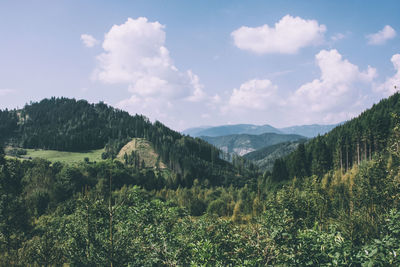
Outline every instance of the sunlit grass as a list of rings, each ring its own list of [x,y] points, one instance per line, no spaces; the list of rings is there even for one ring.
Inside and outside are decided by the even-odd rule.
[[[57,161],[65,163],[74,163],[84,161],[85,158],[87,158],[91,161],[102,161],[101,155],[104,151],[104,149],[93,150],[82,152],[69,152],[53,150],[31,149],[26,149],[27,154],[21,157],[23,159],[27,159],[42,158],[48,160],[52,162],[56,162]]]

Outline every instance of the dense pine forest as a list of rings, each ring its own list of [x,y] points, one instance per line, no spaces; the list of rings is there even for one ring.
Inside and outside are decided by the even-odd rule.
[[[159,122],[151,123],[145,116],[134,116],[101,103],[92,105],[85,101],[63,98],[53,98],[30,104],[19,110],[0,110],[0,266],[52,265],[93,266],[339,266],[400,266],[400,97],[398,93],[375,105],[356,118],[323,135],[300,144],[289,156],[276,160],[272,172],[261,173],[250,160],[235,156],[232,163],[222,160],[221,151],[202,140],[183,135],[168,128]],[[4,155],[6,147],[80,151],[105,148],[102,161],[96,162],[86,160],[76,164],[68,164],[37,159],[30,160]],[[133,152],[122,161],[115,158],[121,148],[132,138],[143,138],[149,141],[167,170],[141,165]]]
[[[365,160],[367,161],[372,159],[373,155],[378,154],[386,150],[399,136],[395,136],[393,131],[400,121],[400,101],[398,93],[391,97],[383,100],[368,110],[363,112],[360,116],[346,123],[335,128],[330,132],[324,136],[319,136],[313,139],[305,145],[299,145],[296,151],[286,158],[278,160],[275,165],[273,176],[278,180],[291,178],[295,177],[300,178],[307,176],[315,175],[321,177],[330,170],[335,170],[340,169],[343,173]]]
[[[114,158],[129,138],[145,138],[152,143],[161,160],[167,164],[176,174],[170,186],[191,186],[195,179],[206,180],[213,185],[227,185],[231,183],[243,184],[242,175],[235,176],[228,163],[220,159],[219,155],[220,151],[213,146],[198,138],[195,139],[181,134],[170,129],[159,122],[152,123],[145,117],[140,115],[132,116],[126,112],[112,108],[103,103],[89,104],[88,101],[63,98],[45,99],[38,103],[31,103],[20,110],[2,111],[0,115],[0,139],[11,145],[24,148],[49,149],[64,151],[81,151],[106,147],[104,158]]]

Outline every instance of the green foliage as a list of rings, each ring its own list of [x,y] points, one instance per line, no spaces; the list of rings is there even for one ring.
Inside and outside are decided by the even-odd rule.
[[[392,209],[385,220],[386,223],[384,231],[379,239],[373,239],[372,242],[362,247],[361,251],[357,254],[357,258],[360,262],[362,266],[398,266],[400,263],[400,255],[399,257],[400,249],[400,213],[396,209]]]
[[[1,143],[5,140],[11,136],[16,132],[18,128],[17,126],[18,118],[18,114],[9,110],[5,109],[6,110],[0,110],[0,143]]]
[[[306,160],[302,161],[304,155],[298,156],[299,151],[292,152],[285,160],[290,178],[297,177],[302,176],[303,172],[302,170],[303,166],[308,166],[308,175],[315,175],[321,177],[328,171],[334,168],[343,171],[350,170],[353,166],[358,165],[364,160],[371,160],[373,155],[381,153],[387,150],[389,143],[393,143],[392,148],[398,151],[398,144],[394,140],[398,131],[399,123],[398,116],[392,114],[400,114],[400,94],[396,93],[387,99],[384,99],[370,109],[363,112],[360,116],[337,127],[323,136],[318,136],[305,144]],[[285,176],[279,179],[274,180],[284,180]],[[281,162],[276,163],[281,165]]]
[[[21,157],[25,159],[33,159],[38,158],[45,159],[52,162],[60,162],[69,164],[82,162],[87,158],[92,162],[96,161],[100,161],[102,160],[101,156],[104,150],[103,149],[93,150],[81,152],[70,152],[53,150],[31,149],[24,149],[27,153]],[[6,153],[9,154],[11,153]]]
[[[253,161],[258,168],[263,171],[272,171],[274,163],[276,159],[285,157],[297,149],[297,146],[301,143],[303,143],[307,140],[301,140],[299,141],[285,142],[259,149],[255,151],[248,153],[243,156],[245,159]]]
[[[212,201],[209,205],[207,209],[207,213],[212,214],[214,214],[220,216],[227,216],[228,214],[226,213],[227,209],[226,210],[226,205],[223,200],[219,199],[215,199],[217,200]]]
[[[398,201],[393,197],[398,193],[399,177],[396,165],[391,164],[391,171],[387,172],[388,158],[382,157],[362,164],[345,175],[330,173],[321,179],[316,176],[294,180],[266,195],[259,190],[264,187],[261,177],[257,189],[247,186],[242,188],[224,187],[207,188],[196,179],[191,188],[160,189],[152,194],[145,190],[123,184],[142,183],[144,187],[152,176],[118,162],[108,161],[75,165],[52,164],[44,160],[25,161],[7,160],[1,169],[0,228],[1,264],[5,265],[17,262],[23,265],[55,265],[66,264],[84,266],[105,265],[124,266],[128,265],[139,266],[160,265],[225,266],[229,265],[250,266],[265,265],[282,266],[347,266],[352,264],[385,266],[398,264],[399,243],[400,237],[399,214],[396,209],[389,212],[388,208],[398,205]]]
[[[20,157],[26,155],[27,155],[27,150],[19,148],[13,148],[7,151],[7,155],[9,155],[15,157]]]
[[[289,178],[289,174],[287,168],[286,162],[282,159],[276,159],[273,167],[272,174],[272,180],[275,182],[283,181],[288,179]]]
[[[0,148],[0,266],[68,265],[73,266],[332,266],[398,266],[400,249],[400,163],[397,147],[398,121],[389,130],[387,141],[384,133],[370,146],[376,148],[371,156],[359,147],[365,158],[358,163],[358,153],[347,142],[358,142],[357,135],[339,135],[347,141],[330,140],[329,135],[319,137],[302,146],[287,158],[278,160],[272,172],[260,177],[248,162],[240,158],[234,158],[235,164],[220,163],[212,147],[205,145],[199,140],[181,136],[158,123],[150,124],[146,131],[147,137],[157,149],[161,160],[169,156],[168,165],[174,172],[164,176],[160,170],[135,166],[118,161],[106,160],[98,162],[82,161],[72,165],[40,159],[28,160],[6,159]],[[398,105],[390,99],[391,108],[374,107],[384,115]],[[363,132],[360,121],[351,130]],[[151,126],[160,131],[161,136],[151,130]],[[343,156],[354,154],[347,158],[343,168]]]
[[[158,162],[162,162],[179,177],[179,181],[172,182],[170,186],[180,186],[190,187],[195,179],[202,180],[207,179],[211,185],[233,184],[242,187],[254,172],[240,172],[239,177],[232,165],[220,158],[220,150],[200,139],[182,135],[168,128],[159,122],[151,123],[146,117],[138,115],[132,116],[125,112],[111,107],[101,102],[97,104],[90,104],[84,100],[79,100],[53,97],[39,102],[31,103],[20,110],[4,111],[0,112],[0,128],[5,126],[7,135],[0,136],[0,141],[4,140],[14,147],[19,147],[42,150],[28,150],[27,158],[41,157],[54,161],[61,161],[69,163],[80,161],[87,157],[92,161],[97,161],[115,157],[126,141],[135,138],[142,138],[150,142],[159,158]],[[65,154],[57,151],[78,152],[85,152],[92,151],[96,155],[72,154]],[[146,167],[142,159],[137,166]]]
[[[312,229],[307,229],[303,230],[298,233],[298,242],[296,249],[295,256],[291,265],[306,266],[348,266],[352,264],[351,251],[351,243],[347,240],[344,239],[341,233],[336,231],[334,227],[330,227],[329,231],[322,231],[318,229],[318,224]]]

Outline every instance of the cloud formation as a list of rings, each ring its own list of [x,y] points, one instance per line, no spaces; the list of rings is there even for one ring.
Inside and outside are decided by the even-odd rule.
[[[312,45],[317,45],[323,42],[326,30],[326,26],[318,23],[316,20],[306,20],[299,17],[293,17],[290,15],[286,15],[272,27],[268,26],[267,24],[257,27],[251,27],[243,26],[231,33],[235,44],[238,48],[260,54],[274,53],[289,54],[296,54],[300,48]]]
[[[92,74],[92,78],[105,84],[121,85],[126,88],[130,96],[117,102],[117,107],[133,113],[143,114],[153,120],[159,120],[168,125],[173,125],[179,128],[192,117],[196,116],[197,110],[204,110],[207,100],[212,106],[215,100],[206,94],[198,76],[192,70],[181,71],[175,66],[165,43],[166,37],[165,26],[156,21],[152,22],[143,16],[136,19],[129,18],[122,24],[112,26],[110,30],[106,33],[102,44],[103,52],[97,56],[97,66]]]
[[[271,81],[266,79],[262,80],[257,79],[253,79],[248,81],[244,83],[238,89],[234,88],[231,96],[230,96],[228,104],[229,108],[234,109],[238,108],[241,109],[245,109],[262,110],[268,107],[268,105],[276,99],[277,87],[276,85],[273,85]]]
[[[92,35],[86,34],[81,34],[81,39],[83,43],[85,46],[90,48],[93,47],[99,43],[99,41],[95,39]]]
[[[381,92],[386,97],[391,95],[400,90],[400,54],[396,54],[392,56],[391,61],[393,64],[394,68],[396,72],[392,77],[386,79],[386,80],[383,84],[379,85],[376,89],[376,91]]]
[[[324,50],[320,51],[316,56],[316,63],[320,69],[321,73],[319,78],[303,85],[299,89],[295,91],[290,100],[291,104],[299,108],[304,107],[304,109],[320,116],[325,114],[326,120],[334,121],[334,114],[339,112],[346,111],[350,114],[352,109],[361,103],[364,95],[361,91],[359,84],[365,83],[370,83],[376,76],[376,69],[369,66],[366,71],[360,71],[358,67],[342,57],[342,56],[337,50],[333,49],[328,51]],[[345,117],[342,113],[341,117]]]
[[[382,30],[376,33],[367,35],[366,37],[368,41],[368,44],[373,45],[380,45],[385,44],[387,40],[393,39],[396,35],[396,31],[389,25],[386,25]]]
[[[204,94],[198,77],[190,71],[182,72],[177,69],[174,65],[165,44],[166,35],[164,29],[166,27],[158,22],[149,22],[144,16],[137,19],[128,18],[126,22],[120,25],[114,25],[106,35],[103,44],[104,53],[100,54],[97,58],[98,62],[98,66],[94,74],[95,79],[110,84],[127,84],[131,93],[136,97],[148,98],[153,97],[168,99],[178,99],[186,97],[192,101],[197,101],[201,100]]]

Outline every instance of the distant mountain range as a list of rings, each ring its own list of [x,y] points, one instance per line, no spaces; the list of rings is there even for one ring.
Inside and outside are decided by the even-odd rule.
[[[253,161],[254,164],[258,166],[260,170],[265,171],[272,171],[273,165],[276,159],[285,157],[296,149],[299,144],[304,142],[307,140],[304,139],[300,140],[280,143],[259,149],[255,151],[248,153],[243,156],[245,159]]]
[[[310,138],[314,137],[318,135],[323,135],[342,123],[338,123],[340,124],[322,125],[314,124],[310,125],[306,125],[296,126],[281,128],[276,128],[268,124],[264,125],[240,124],[233,125],[211,126],[205,126],[186,129],[181,133],[195,137],[206,136],[213,137],[230,135],[237,134],[248,134],[257,135],[265,133],[290,134],[295,134]]]
[[[224,153],[235,154],[242,156],[250,152],[256,151],[258,149],[285,142],[292,142],[307,139],[303,136],[292,134],[265,133],[260,135],[240,134],[235,134],[223,136],[216,136],[212,137],[208,136],[201,136],[200,138],[217,147],[221,149]]]

